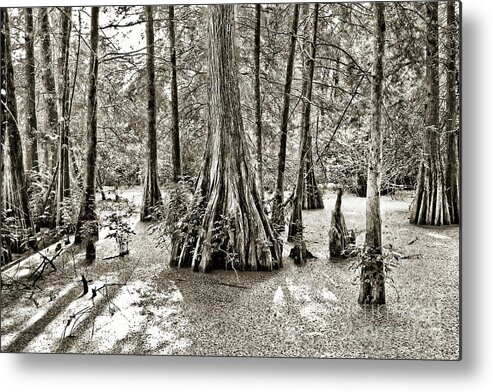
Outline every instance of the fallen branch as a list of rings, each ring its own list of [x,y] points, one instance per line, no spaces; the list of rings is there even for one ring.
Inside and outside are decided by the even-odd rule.
[[[85,314],[90,311],[93,307],[94,306],[86,306],[86,307],[74,314],[69,317],[65,326],[61,339],[62,340],[66,337],[75,337],[71,334],[74,330],[78,320]],[[72,320],[74,320],[70,332],[68,336],[66,336],[66,331],[72,322]]]
[[[121,253],[117,255],[111,256],[106,257],[101,260],[107,260],[123,257],[126,255],[130,254],[129,253],[128,251]]]
[[[40,252],[38,250],[37,253],[42,257],[42,261],[34,271],[31,276],[32,278],[37,272],[38,274],[33,283],[32,285],[33,287],[42,276],[48,264],[52,267],[53,271],[57,271],[57,269],[55,265],[54,264],[55,259],[60,256],[63,251],[59,243],[60,246],[57,246],[55,255],[51,258],[51,259]],[[40,273],[38,271],[41,269]]]
[[[98,292],[105,288],[113,286],[117,286],[121,287],[126,285],[128,283],[107,283],[102,286],[96,289],[95,288],[91,289],[93,290],[93,294]]]
[[[245,289],[249,289],[250,287],[242,285],[236,284],[227,283],[218,281],[211,280],[210,283],[214,284],[221,285],[229,287]]]
[[[400,259],[402,260],[407,259],[411,259],[415,258],[418,259],[422,258],[422,255],[420,254],[411,254],[413,255],[401,256]]]
[[[27,290],[28,290],[32,291],[33,287],[40,289],[38,286],[29,286],[21,281],[11,277],[12,276],[4,275],[2,277],[1,284],[2,288],[9,288],[12,286],[17,285],[21,286]],[[5,278],[11,279],[12,283],[8,283],[3,280]]]

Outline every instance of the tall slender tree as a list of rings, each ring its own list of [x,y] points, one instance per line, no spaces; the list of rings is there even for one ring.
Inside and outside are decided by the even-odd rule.
[[[459,179],[459,173],[458,136],[457,107],[457,84],[456,82],[458,74],[456,65],[457,57],[457,47],[458,43],[456,38],[458,33],[458,28],[454,0],[447,1],[447,28],[446,32],[447,40],[447,58],[446,63],[447,77],[446,114],[447,112],[446,125],[446,140],[445,183],[451,224],[458,224],[460,220]]]
[[[24,8],[25,26],[25,75],[27,87],[26,104],[26,131],[25,133],[27,138],[26,143],[26,155],[25,159],[26,165],[25,169],[29,172],[32,170],[38,171],[38,150],[37,131],[38,127],[37,123],[36,106],[36,85],[35,70],[34,47],[34,37],[33,14],[32,8]]]
[[[57,157],[57,147],[53,140],[58,133],[58,119],[57,102],[56,87],[53,69],[52,56],[51,29],[48,9],[42,6],[39,10],[40,26],[42,67],[43,71],[42,77],[45,93],[45,99],[47,111],[44,142],[44,164],[47,171],[51,173],[55,168]]]
[[[279,157],[278,161],[276,189],[274,197],[272,220],[274,224],[279,230],[283,231],[285,226],[284,221],[284,183],[286,159],[288,128],[290,114],[291,90],[293,75],[299,19],[299,4],[294,4],[293,15],[290,33],[290,40],[289,53],[286,67],[286,71],[283,95],[283,106],[281,120],[281,129],[280,138]]]
[[[24,240],[28,239],[29,245],[33,246],[34,243],[32,239],[34,226],[29,205],[28,192],[28,188],[24,166],[22,143],[18,122],[16,95],[14,80],[14,70],[12,62],[11,32],[8,12],[6,8],[0,8],[1,32],[0,44],[1,60],[1,118],[2,138],[5,131],[8,154],[8,182],[5,180],[5,188],[6,202],[10,210],[18,228],[22,229],[21,235]],[[1,172],[2,178],[5,174],[4,171]],[[5,159],[2,153],[1,160]]]
[[[77,37],[77,44],[75,52],[75,62],[74,66],[73,79],[71,87],[69,108],[68,109],[68,119],[67,119],[69,126],[72,115],[72,110],[77,83],[79,72],[79,65],[81,57],[82,27],[82,16],[81,9],[78,9],[78,16]],[[81,190],[83,185],[83,181],[75,155],[72,139],[68,137],[68,141],[69,169],[70,173],[69,178],[75,179],[75,183]]]
[[[84,183],[80,206],[80,210],[76,227],[75,243],[80,243],[84,238],[86,241],[86,260],[93,261],[96,256],[94,241],[98,239],[99,233],[97,221],[95,197],[95,182],[97,147],[97,92],[98,70],[99,18],[99,7],[91,7],[90,57],[89,63],[88,82],[87,108],[86,127],[86,143],[85,166]]]
[[[315,166],[313,158],[313,151],[312,132],[311,127],[308,129],[307,140],[307,154],[306,158],[303,188],[302,208],[307,210],[314,209],[324,209],[323,195],[317,183],[315,175]]]
[[[153,14],[152,6],[145,6],[146,24],[147,59],[146,58],[147,76],[147,105],[148,127],[147,156],[147,169],[145,179],[140,219],[144,221],[152,219],[153,210],[159,205],[161,199],[161,194],[158,186],[157,175],[157,149],[156,126],[156,109],[155,86],[154,53],[154,48],[155,44],[154,39]]]
[[[311,106],[314,70],[314,60],[316,56],[316,43],[318,26],[319,4],[315,3],[313,6],[312,20],[313,30],[311,43],[309,43],[310,51],[304,66],[304,70],[302,92],[302,112],[301,121],[300,156],[297,180],[293,204],[293,210],[289,225],[288,241],[303,242],[303,228],[302,209],[303,191],[304,177],[308,153],[308,137],[310,129],[311,117]],[[302,263],[305,259],[305,255],[301,254],[299,259]],[[302,246],[298,249],[302,250]]]
[[[423,141],[423,152],[416,192],[410,215],[410,222],[414,224],[439,226],[440,225],[447,225],[451,223],[441,157],[440,140],[439,101],[439,59],[438,36],[438,2],[427,2],[425,5],[427,12],[426,81],[425,127]]]
[[[176,49],[175,36],[175,11],[174,6],[168,6],[169,14],[169,35],[170,51],[171,73],[171,97],[172,119],[172,155],[173,177],[173,182],[178,182],[182,174],[181,169],[180,137],[179,130],[179,116],[178,97],[177,74]]]
[[[261,4],[255,4],[255,11],[256,15],[255,20],[254,47],[254,59],[255,67],[254,65],[255,81],[255,110],[256,132],[256,144],[257,166],[257,170],[259,182],[259,189],[262,200],[264,200],[263,177],[263,157],[262,134],[262,121],[261,98],[260,62],[260,53],[261,23]]]
[[[282,262],[280,248],[269,221],[264,212],[262,203],[251,164],[241,112],[235,41],[235,9],[233,5],[210,5],[208,9],[208,94],[209,107],[208,126],[209,131],[204,162],[197,180],[193,207],[187,216],[183,219],[172,240],[171,266],[190,267],[194,270],[206,272],[212,269],[230,267],[241,270],[270,270],[280,267]]]
[[[71,26],[71,15],[72,11],[71,7],[62,7],[60,14],[61,38],[61,48],[59,62],[59,72],[61,76],[60,91],[61,96],[60,105],[59,139],[58,158],[58,174],[57,193],[56,226],[62,225],[62,208],[64,199],[70,197],[70,182],[69,159],[69,110],[70,102],[69,91],[70,87],[69,68],[69,54]]]
[[[312,151],[313,149],[312,134],[311,119],[305,123],[306,131],[306,152],[304,168],[302,198],[302,209],[320,209],[324,208],[322,193],[318,186],[315,175],[315,170]],[[304,67],[309,68],[313,61],[313,67],[317,50],[316,34],[319,33],[314,31],[310,38],[310,27],[314,27],[309,23],[308,12],[308,6],[306,6],[307,14],[304,30],[305,43],[302,52],[304,63]],[[312,104],[311,99],[304,101],[304,108],[306,111],[306,106],[310,106],[310,114]],[[313,84],[313,72],[310,81],[304,81],[304,82]],[[318,29],[318,20],[317,22],[317,31]]]
[[[378,256],[382,254],[382,237],[380,203],[381,164],[382,158],[382,125],[381,121],[382,107],[382,93],[384,73],[383,61],[385,49],[385,31],[384,2],[373,3],[374,19],[374,65],[371,89],[372,108],[370,134],[370,148],[368,162],[367,191],[366,204],[366,233],[365,244],[369,257],[361,267],[359,303],[364,304],[380,305],[385,304],[385,276],[383,262]]]

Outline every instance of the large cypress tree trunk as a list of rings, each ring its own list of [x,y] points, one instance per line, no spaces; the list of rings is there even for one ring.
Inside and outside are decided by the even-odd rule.
[[[314,61],[316,54],[316,43],[318,24],[318,16],[319,4],[315,2],[313,13],[313,36],[310,45],[311,49],[310,54],[306,60],[304,70],[302,92],[302,112],[300,150],[300,161],[298,171],[298,176],[293,204],[293,210],[289,226],[288,241],[302,242],[303,238],[302,203],[303,199],[304,175],[307,162],[308,152],[309,133],[311,120],[311,105],[314,69]],[[302,261],[305,257],[300,257]]]
[[[280,248],[269,222],[263,211],[262,203],[251,164],[241,112],[240,98],[235,48],[234,5],[211,5],[208,10],[208,89],[209,111],[208,126],[209,130],[204,164],[197,180],[193,207],[179,225],[177,231],[172,239],[172,252],[170,265],[181,267],[190,267],[195,271],[207,272],[215,268],[234,268],[238,270],[271,270],[282,265]]]
[[[254,44],[255,82],[255,110],[256,132],[256,147],[257,167],[260,195],[262,200],[264,200],[263,173],[263,158],[262,135],[262,122],[261,99],[260,63],[260,45],[261,23],[261,5],[256,3],[255,8],[256,17],[255,22]]]
[[[382,148],[381,123],[383,74],[383,61],[385,46],[385,30],[384,3],[373,3],[374,15],[374,68],[371,93],[372,105],[370,136],[370,145],[368,169],[366,209],[366,234],[365,245],[369,256],[365,258],[361,269],[359,303],[364,304],[380,305],[385,304],[385,276],[383,263],[378,256],[382,254],[382,238],[380,204],[380,191]]]
[[[59,59],[59,68],[61,77],[61,81],[60,85],[61,89],[61,117],[59,125],[59,137],[60,135],[58,154],[58,172],[57,195],[56,224],[58,226],[62,224],[62,208],[64,199],[70,197],[70,183],[69,160],[69,147],[68,143],[69,133],[69,108],[70,104],[69,95],[69,54],[71,23],[71,7],[63,7],[61,10],[60,20],[61,30],[61,55]]]
[[[47,109],[46,126],[44,134],[44,162],[47,172],[50,173],[54,170],[57,158],[57,149],[56,144],[52,141],[58,133],[58,115],[56,103],[56,86],[53,72],[52,57],[52,48],[50,34],[51,29],[47,7],[41,7],[39,10],[40,25],[41,47],[43,74],[42,78],[45,92],[45,100]]]
[[[146,20],[147,59],[146,61],[147,73],[147,92],[148,130],[147,153],[147,169],[144,184],[143,196],[140,217],[141,221],[151,220],[154,210],[159,204],[161,200],[161,196],[157,180],[157,149],[156,126],[156,110],[155,87],[154,54],[154,39],[153,12],[151,6],[145,6]]]
[[[173,178],[173,182],[178,182],[182,175],[181,168],[180,135],[179,137],[179,121],[178,98],[177,75],[176,50],[175,37],[175,25],[174,6],[169,6],[169,33],[170,51],[171,73],[171,97],[172,119],[172,156]]]
[[[6,189],[6,198],[7,206],[16,222],[17,227],[21,229],[23,239],[29,239],[29,245],[33,246],[32,236],[33,232],[33,224],[29,206],[28,193],[28,189],[24,167],[22,144],[18,123],[17,106],[14,79],[14,71],[12,63],[11,40],[10,35],[9,16],[6,8],[1,8],[1,37],[0,41],[1,63],[1,104],[2,108],[1,113],[2,116],[1,121],[2,133],[6,131],[6,138],[8,149],[8,154],[9,184],[5,183]],[[16,252],[22,251],[22,246],[17,246]],[[1,160],[5,159],[2,153]],[[0,175],[5,175],[3,170]]]
[[[33,15],[32,8],[25,8],[24,12],[26,28],[25,33],[25,50],[26,54],[25,59],[25,74],[27,87],[26,106],[26,134],[27,138],[26,149],[26,166],[25,168],[27,172],[39,170],[38,163],[37,127],[36,104],[36,86],[35,71],[34,48],[34,38]]]
[[[433,2],[426,3],[428,25],[427,32],[426,65],[426,83],[427,97],[425,109],[425,128],[423,140],[423,153],[415,198],[411,209],[410,222],[414,224],[439,226],[450,224],[450,217],[440,152],[439,101],[439,77],[438,70],[439,66],[438,35],[438,2]]]
[[[299,4],[294,4],[294,8],[291,29],[291,35],[288,59],[286,69],[286,76],[283,95],[283,107],[281,121],[281,129],[277,179],[272,216],[272,221],[278,230],[283,231],[285,227],[284,218],[284,184],[288,129],[290,105],[290,98],[293,75],[295,52],[298,29],[299,13]]]
[[[446,125],[446,158],[445,177],[446,193],[449,207],[450,221],[451,224],[458,224],[460,219],[459,180],[458,134],[457,119],[457,89],[456,82],[458,73],[456,68],[457,50],[457,45],[456,38],[458,29],[455,11],[455,0],[449,0],[447,4],[447,81],[446,110],[447,114]]]
[[[90,63],[89,61],[87,108],[86,129],[86,154],[84,182],[79,215],[76,229],[75,242],[80,243],[84,238],[87,242],[86,249],[86,259],[90,261],[95,259],[95,252],[94,241],[98,239],[98,229],[95,200],[95,172],[97,152],[97,89],[98,71],[99,11],[99,7],[91,7]]]

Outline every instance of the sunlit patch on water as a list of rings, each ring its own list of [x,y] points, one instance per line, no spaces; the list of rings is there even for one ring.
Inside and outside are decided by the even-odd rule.
[[[427,235],[434,238],[441,239],[450,239],[450,237],[443,235],[435,233],[426,233],[426,235]]]
[[[171,294],[170,296],[170,300],[173,302],[179,302],[183,301],[183,296],[178,288],[173,284],[174,285],[174,289]]]
[[[301,308],[300,311],[300,315],[305,319],[310,322],[320,322],[323,320],[323,316],[325,313],[323,306],[317,303],[309,303]]]
[[[335,294],[326,288],[323,288],[321,292],[321,297],[328,301],[337,301],[337,298]]]
[[[142,311],[142,307],[136,304],[139,298],[139,294],[135,287],[129,286],[121,291],[108,306],[104,314],[97,316],[95,320],[94,335],[93,333],[92,340],[97,342],[97,348],[98,352],[106,353],[111,351],[118,341],[124,339],[127,335],[140,329],[146,318]]]
[[[279,305],[283,303],[284,299],[284,293],[281,286],[279,286],[275,292],[274,295],[273,300],[274,304]]]
[[[163,292],[157,292],[154,288],[143,282],[136,282],[124,290],[111,302],[115,305],[114,314],[105,314],[97,317],[98,327],[92,339],[97,341],[99,352],[112,352],[118,342],[129,336],[134,336],[141,341],[141,346],[135,346],[135,353],[144,351],[153,354],[170,354],[191,344],[189,340],[179,337],[179,331],[186,321],[180,319],[181,309],[178,303],[182,301],[183,297],[173,281],[169,291]],[[132,346],[121,345],[121,350],[126,353],[131,353]]]
[[[286,278],[286,285],[290,293],[294,298],[295,300],[300,301],[311,301],[312,299],[310,296],[307,288],[302,286],[298,286],[294,284],[291,278]]]

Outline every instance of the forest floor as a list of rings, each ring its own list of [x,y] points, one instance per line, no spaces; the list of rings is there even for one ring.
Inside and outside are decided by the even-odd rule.
[[[248,272],[218,271],[207,274],[168,268],[168,250],[158,247],[148,230],[149,224],[139,223],[137,212],[129,218],[137,234],[131,238],[129,256],[101,260],[118,253],[115,241],[102,234],[97,244],[98,260],[88,266],[79,247],[69,247],[55,262],[57,270],[48,269],[33,287],[30,277],[40,262],[39,257],[33,256],[2,272],[1,315],[1,352],[46,352],[125,354],[357,358],[459,359],[459,227],[430,228],[409,225],[407,217],[411,194],[404,193],[399,201],[387,196],[382,198],[383,244],[392,244],[395,251],[410,257],[402,260],[392,273],[393,284],[387,283],[387,305],[377,310],[364,309],[358,305],[358,272],[350,267],[355,260],[330,260],[328,254],[328,231],[335,195],[328,191],[324,198],[325,210],[304,211],[305,234],[308,248],[317,258],[297,267],[289,257],[290,244],[284,245],[284,268],[273,272]],[[358,244],[364,240],[365,199],[345,194],[342,207],[348,227],[356,230]],[[122,195],[140,204],[140,192],[132,189]],[[82,296],[81,273],[89,280],[89,293]],[[53,253],[54,245],[43,253]],[[93,287],[97,294],[91,299]]]

